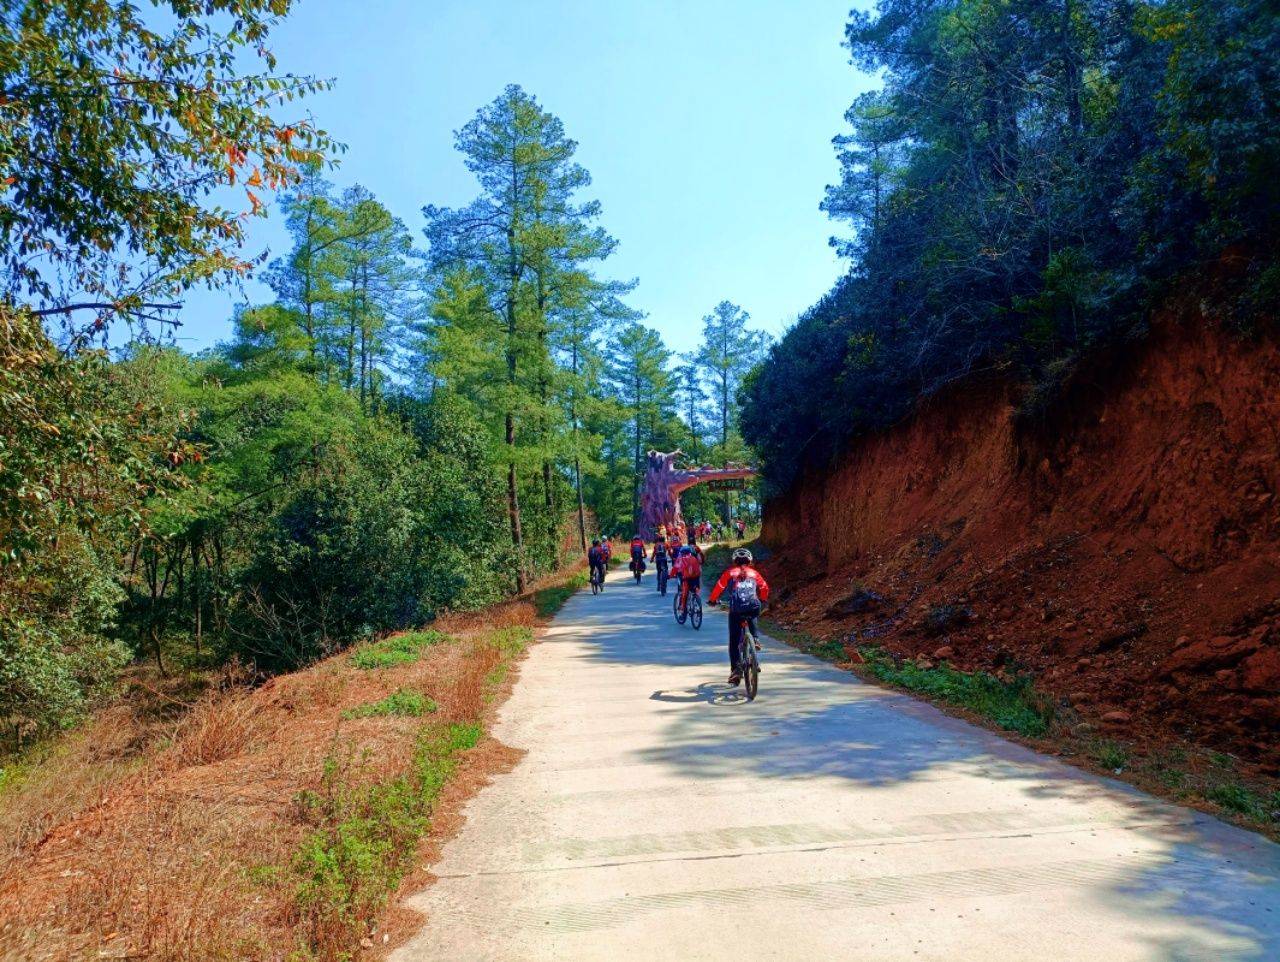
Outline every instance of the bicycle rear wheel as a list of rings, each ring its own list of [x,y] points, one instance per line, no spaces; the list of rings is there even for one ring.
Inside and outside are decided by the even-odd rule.
[[[686,622],[687,610],[682,610],[680,603],[680,593],[678,590],[673,597],[673,614],[677,623],[682,625]]]
[[[703,612],[700,597],[697,593],[691,593],[688,599],[688,615],[690,623],[696,631],[701,628],[703,617]]]
[[[755,639],[744,624],[742,635],[742,643],[740,659],[746,696],[748,701],[753,701],[758,692],[759,666],[758,658],[755,651]]]

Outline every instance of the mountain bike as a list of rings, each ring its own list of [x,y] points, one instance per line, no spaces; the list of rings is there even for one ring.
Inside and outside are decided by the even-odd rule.
[[[700,629],[703,618],[703,610],[699,590],[691,590],[686,594],[678,590],[673,600],[673,613],[677,623],[683,625],[687,620],[695,630]],[[681,598],[684,597],[685,604],[681,605]]]
[[[669,569],[664,565],[659,565],[657,569],[657,588],[660,595],[665,596],[667,592],[667,585],[669,578]]]
[[[742,674],[747,700],[753,701],[758,691],[758,682],[760,669],[757,654],[760,648],[760,643],[752,630],[750,620],[744,620],[740,634],[739,643],[739,666]]]
[[[642,561],[633,559],[631,563],[631,569],[633,573],[635,582],[637,585],[641,582],[643,571],[644,573],[644,562]]]
[[[604,590],[603,577],[603,572],[598,568],[592,570],[590,581],[593,595],[599,594]]]

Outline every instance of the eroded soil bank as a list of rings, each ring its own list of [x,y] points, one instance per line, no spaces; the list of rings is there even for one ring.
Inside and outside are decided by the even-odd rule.
[[[767,568],[779,585],[775,614],[782,622],[817,636],[880,644],[896,654],[928,660],[944,657],[960,668],[1033,673],[1037,687],[1078,711],[1089,725],[1127,737],[1183,739],[1234,754],[1261,774],[1280,775],[1280,504],[1280,350],[1270,341],[1242,339],[1198,317],[1164,317],[1149,341],[1124,369],[1079,375],[1049,415],[1033,421],[1017,414],[1023,398],[1009,386],[971,387],[933,400],[902,425],[860,442],[832,469],[811,473],[767,507],[763,540],[775,553]]]

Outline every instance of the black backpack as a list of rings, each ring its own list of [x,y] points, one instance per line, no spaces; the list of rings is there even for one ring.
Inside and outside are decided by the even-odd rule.
[[[750,617],[758,616],[762,608],[755,579],[748,576],[742,576],[734,581],[729,591],[729,607],[731,612],[735,614]]]

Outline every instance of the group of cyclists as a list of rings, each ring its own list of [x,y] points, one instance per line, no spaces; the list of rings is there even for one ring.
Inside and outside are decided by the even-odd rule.
[[[695,524],[688,530],[687,541],[683,541],[678,533],[659,528],[650,549],[638,533],[630,543],[630,568],[638,584],[649,561],[653,563],[657,576],[657,591],[665,596],[670,578],[676,578],[679,592],[673,606],[677,620],[683,624],[688,613],[691,596],[699,599],[696,606],[699,611],[705,555],[696,540],[703,527]],[[769,596],[769,584],[754,566],[751,552],[743,547],[733,551],[731,566],[724,571],[713,588],[708,601],[714,607],[724,596],[728,610],[728,648],[731,671],[728,684],[737,686],[744,677],[740,641],[743,628],[748,627],[753,638],[758,638],[756,620]],[[593,592],[603,591],[606,571],[612,556],[612,545],[608,536],[594,539],[588,555]],[[693,625],[700,626],[700,615]]]

